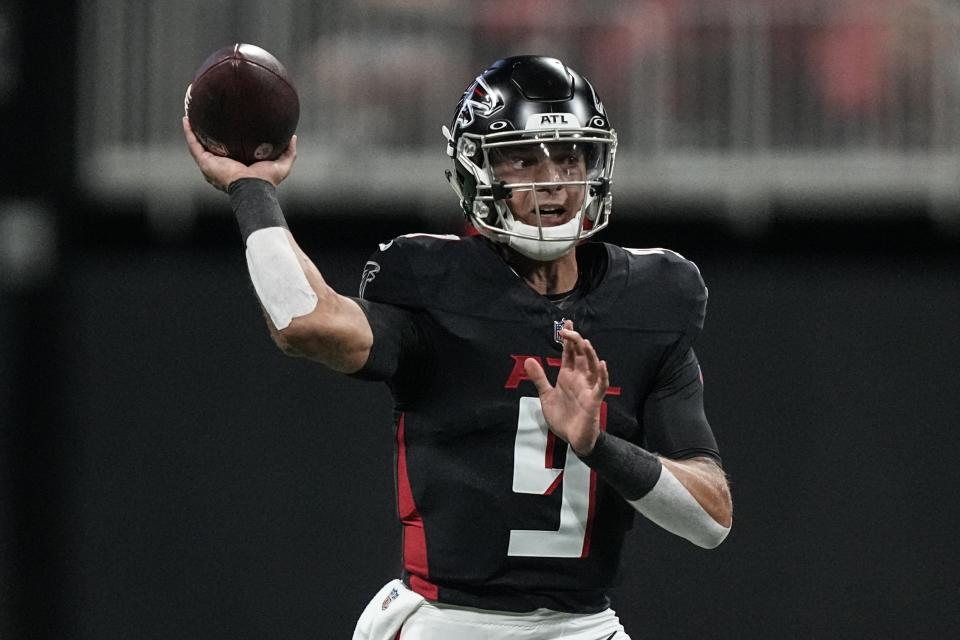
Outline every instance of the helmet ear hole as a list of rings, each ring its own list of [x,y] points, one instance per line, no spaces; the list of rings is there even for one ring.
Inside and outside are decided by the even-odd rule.
[[[495,210],[486,203],[478,199],[473,201],[473,215],[487,225],[494,226],[497,221],[497,216]]]

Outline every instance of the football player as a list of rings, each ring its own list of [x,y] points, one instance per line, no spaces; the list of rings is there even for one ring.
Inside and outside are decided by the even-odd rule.
[[[692,347],[704,320],[707,291],[695,264],[665,249],[628,249],[588,240],[607,225],[611,214],[613,169],[618,138],[590,82],[556,59],[521,55],[496,62],[467,87],[444,134],[452,167],[447,176],[477,234],[464,237],[412,234],[383,243],[366,264],[356,298],[333,292],[288,231],[274,191],[289,173],[296,155],[296,137],[280,160],[246,165],[205,152],[183,120],[188,147],[209,183],[229,193],[245,244],[249,272],[276,344],[287,354],[307,357],[356,378],[387,382],[395,400],[396,487],[403,530],[403,572],[372,599],[356,626],[355,638],[418,640],[500,638],[618,640],[628,639],[606,595],[615,581],[625,534],[637,513],[704,549],[719,546],[732,526],[731,501],[716,442],[703,412],[701,371]]]

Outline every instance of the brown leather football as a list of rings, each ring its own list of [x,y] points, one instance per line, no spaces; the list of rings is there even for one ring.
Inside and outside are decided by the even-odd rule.
[[[185,111],[194,133],[205,148],[215,154],[232,158],[249,165],[257,161],[277,159],[287,147],[299,121],[299,96],[284,66],[266,50],[251,44],[236,43],[217,50],[207,58],[197,71],[185,97]]]

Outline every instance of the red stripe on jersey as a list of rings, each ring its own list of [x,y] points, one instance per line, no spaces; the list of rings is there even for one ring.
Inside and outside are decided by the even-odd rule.
[[[547,437],[544,468],[549,469],[556,468],[554,460],[554,455],[557,438],[553,431],[548,431]]]
[[[589,554],[591,543],[592,530],[595,516],[597,480],[597,475],[595,470],[591,469],[590,474],[590,483],[587,521],[582,550],[580,558],[586,558]],[[607,424],[607,403],[602,401],[601,406],[599,425],[601,430],[606,432]]]
[[[588,557],[590,551],[592,531],[595,516],[596,500],[597,474],[595,470],[590,469],[590,481],[588,514],[581,556],[581,559]]]
[[[557,468],[555,460],[556,445],[558,438],[552,431],[548,431],[544,468],[549,469],[553,469]],[[563,477],[562,471],[544,493],[543,495],[551,495],[560,484]]]
[[[437,587],[424,578],[429,575],[424,527],[422,518],[416,507],[411,488],[407,468],[405,434],[405,414],[401,414],[397,428],[397,444],[398,448],[397,467],[398,509],[401,523],[403,527],[403,555],[404,567],[410,575],[410,588],[428,599],[437,600]]]
[[[556,478],[543,494],[547,496],[551,495],[561,483],[563,479],[563,471],[561,471]]]
[[[433,601],[438,600],[438,587],[434,584],[416,575],[411,574],[409,577],[409,585],[412,590],[427,599]]]

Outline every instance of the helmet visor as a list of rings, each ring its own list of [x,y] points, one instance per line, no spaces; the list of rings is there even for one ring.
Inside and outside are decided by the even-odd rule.
[[[583,186],[600,178],[603,173],[606,142],[582,141],[575,138],[558,140],[520,140],[488,147],[488,164],[493,182],[500,182],[513,189],[533,188],[533,184],[575,184]]]

